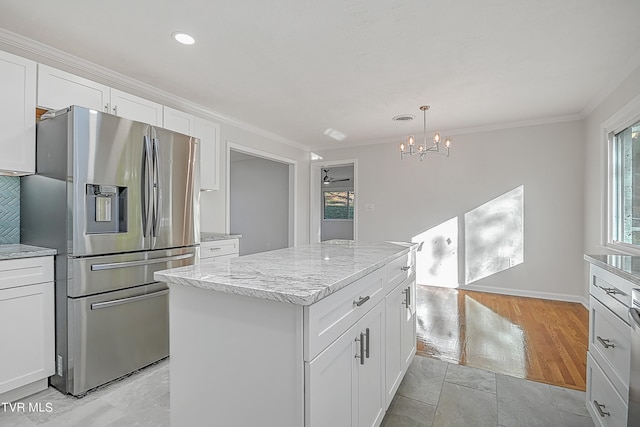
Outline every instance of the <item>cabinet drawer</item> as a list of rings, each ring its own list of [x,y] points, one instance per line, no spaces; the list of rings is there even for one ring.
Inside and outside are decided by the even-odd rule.
[[[304,343],[304,355],[305,361],[310,361],[337,338],[360,319],[363,315],[376,305],[384,296],[383,292],[384,268],[381,268],[348,285],[342,289],[312,305],[304,307],[304,322],[305,326]]]
[[[592,278],[590,288],[590,293],[604,305],[619,317],[626,323],[628,323],[627,316],[628,309],[631,304],[631,296],[627,286],[616,286],[596,275],[592,275]],[[630,283],[628,287],[632,287]]]
[[[239,253],[239,239],[233,239],[231,240],[224,240],[208,242],[202,242],[200,246],[200,259],[204,259],[216,257],[224,255],[235,254]]]
[[[406,280],[411,274],[415,273],[415,251],[411,249],[408,253],[403,255],[392,261],[385,266],[385,270],[386,282],[385,287],[388,292],[394,289],[399,284]]]
[[[615,387],[622,396],[628,396],[630,368],[630,352],[631,330],[629,326],[621,320],[596,299],[591,296],[590,305],[590,329],[589,352],[602,368]]]
[[[622,398],[617,392],[596,361],[588,353],[587,358],[587,394],[586,392],[587,407],[596,425],[604,427],[623,427],[627,426],[627,406]]]
[[[47,256],[45,257],[40,257],[4,260],[0,261],[0,289],[6,289],[21,286],[49,282],[53,281],[53,256]]]

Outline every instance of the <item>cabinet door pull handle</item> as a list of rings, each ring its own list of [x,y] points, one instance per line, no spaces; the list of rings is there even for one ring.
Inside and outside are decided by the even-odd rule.
[[[411,267],[409,266],[402,266],[401,269],[402,271],[406,271],[410,270]]]
[[[117,105],[113,107],[113,114],[117,116],[118,114],[118,107]]]
[[[359,297],[358,301],[355,301],[354,299],[353,304],[358,307],[359,307],[369,300],[370,298],[370,296],[365,296],[367,297]]]
[[[599,336],[597,336],[597,340],[603,345],[605,349],[610,348],[615,348],[615,345],[610,343],[610,340],[608,339],[604,339]]]
[[[355,357],[360,359],[360,364],[364,366],[365,350],[364,346],[365,344],[365,340],[364,333],[360,332],[360,337],[355,339],[355,341],[360,343],[360,355],[356,354]]]
[[[596,409],[601,417],[610,416],[610,412],[606,412],[602,410],[606,408],[607,407],[603,404],[599,404],[596,399],[594,402]]]
[[[104,112],[108,113],[109,111],[109,103],[107,103],[104,107]]]
[[[369,328],[366,328],[365,336],[366,340],[366,350],[365,357],[368,358],[370,357],[370,341],[369,336],[370,338]]]
[[[406,308],[409,309],[411,304],[411,286],[409,286],[406,291]]]
[[[604,291],[609,295],[614,295],[618,293],[617,289],[613,288],[603,288]]]
[[[217,251],[223,249],[220,247],[213,247],[208,249],[211,251]]]

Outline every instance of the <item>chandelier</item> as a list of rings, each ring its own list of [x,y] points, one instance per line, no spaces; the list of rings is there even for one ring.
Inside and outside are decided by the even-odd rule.
[[[433,138],[433,144],[430,146],[427,145],[427,135],[426,131],[427,125],[426,112],[431,108],[427,104],[419,107],[422,112],[423,110],[423,131],[424,137],[423,144],[420,144],[416,150],[415,145],[415,140],[414,135],[409,135],[406,142],[401,142],[400,147],[401,159],[404,159],[404,155],[411,156],[418,154],[421,162],[428,153],[443,155],[449,157],[451,142],[450,138],[446,138],[444,144],[447,152],[440,151],[440,142],[441,138],[440,133],[435,132]]]

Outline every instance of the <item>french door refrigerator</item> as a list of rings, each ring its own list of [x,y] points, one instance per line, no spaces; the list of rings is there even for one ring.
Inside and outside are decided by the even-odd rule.
[[[58,252],[55,265],[56,323],[56,372],[50,383],[65,393],[79,395],[168,356],[169,341],[168,320],[168,287],[152,279],[155,271],[193,264],[197,255],[199,240],[199,139],[82,107],[73,106],[55,113],[37,125],[37,152],[36,175],[21,178],[21,239],[23,243],[55,248]]]

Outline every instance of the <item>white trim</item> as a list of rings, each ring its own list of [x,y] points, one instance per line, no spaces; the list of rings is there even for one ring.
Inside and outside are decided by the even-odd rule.
[[[0,28],[0,48],[9,47],[11,52],[45,64],[109,86],[119,90],[123,90],[173,108],[211,120],[223,122],[255,134],[302,150],[306,152],[310,149],[304,145],[227,115],[215,111],[198,104],[109,69],[47,45]]]
[[[226,142],[226,171],[225,198],[226,210],[225,229],[227,233],[230,233],[230,152],[231,150],[273,161],[289,165],[289,183],[290,187],[289,196],[289,234],[288,241],[289,247],[297,246],[297,226],[298,222],[297,195],[298,169],[298,162],[295,160],[235,143],[228,140]]]
[[[505,295],[525,297],[568,302],[579,303],[588,308],[588,299],[582,296],[544,292],[531,291],[506,288],[500,288],[485,286],[468,285],[464,286],[459,286],[458,289],[466,291],[475,291],[498,294]]]
[[[613,243],[611,240],[613,233],[611,220],[613,199],[611,184],[613,179],[612,149],[614,143],[609,136],[613,133],[617,133],[640,120],[640,94],[626,104],[601,124],[600,138],[603,143],[601,146],[601,170],[603,179],[600,186],[601,214],[602,221],[601,223],[600,242],[603,247],[623,253],[640,255],[640,248],[635,248],[627,244]]]
[[[442,135],[446,135],[451,136],[467,134],[502,130],[532,126],[583,120],[585,117],[579,114],[568,115],[558,116],[529,120],[510,122],[467,128],[446,129],[439,131]],[[353,147],[392,143],[398,145],[400,140],[397,136],[361,141],[355,141],[350,143],[345,141],[339,143],[318,145],[311,146],[309,151],[326,151],[335,150]]]
[[[319,185],[321,176],[321,169],[325,167],[334,166],[353,166],[354,180],[353,191],[358,199],[358,159],[346,159],[342,160],[325,161],[325,160],[312,161],[310,164],[309,197],[309,243],[319,243],[321,239],[322,207],[321,202],[321,189]],[[359,209],[358,208],[359,203],[357,199],[354,207],[353,230],[354,240],[358,240]]]

